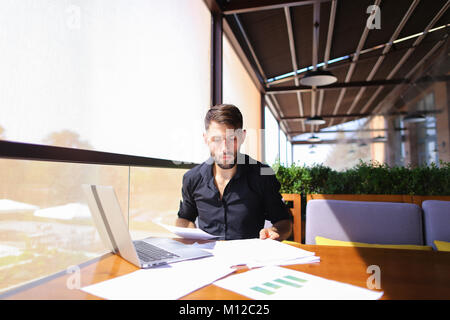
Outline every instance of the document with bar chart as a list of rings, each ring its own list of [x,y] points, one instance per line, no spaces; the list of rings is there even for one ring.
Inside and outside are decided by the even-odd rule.
[[[372,300],[379,299],[383,294],[383,292],[375,291],[347,284],[326,279],[290,269],[279,267],[264,267],[252,270],[217,281],[213,284],[226,289],[241,294],[253,299],[274,300],[333,300],[337,299],[342,300],[348,299],[353,300]]]

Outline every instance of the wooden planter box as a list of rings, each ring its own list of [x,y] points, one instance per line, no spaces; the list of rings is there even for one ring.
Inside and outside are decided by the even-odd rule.
[[[307,203],[309,200],[316,199],[337,200],[358,201],[381,202],[395,202],[412,203],[412,196],[408,195],[390,195],[368,194],[307,194]]]
[[[283,199],[287,204],[291,211],[293,218],[293,241],[301,243],[302,241],[302,235],[305,233],[302,231],[301,212],[301,195],[299,194],[283,194],[285,193],[281,194]]]

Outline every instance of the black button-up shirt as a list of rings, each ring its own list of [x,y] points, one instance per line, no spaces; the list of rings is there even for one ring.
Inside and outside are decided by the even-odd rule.
[[[270,167],[245,155],[245,163],[237,165],[237,170],[235,174],[225,187],[221,201],[219,191],[214,182],[212,158],[194,167],[183,175],[182,196],[178,216],[193,222],[198,218],[198,224],[199,228],[222,239],[234,239],[259,238],[259,232],[264,226],[265,220],[269,220],[273,224],[280,220],[291,219],[291,213],[283,201],[279,191],[281,186]]]

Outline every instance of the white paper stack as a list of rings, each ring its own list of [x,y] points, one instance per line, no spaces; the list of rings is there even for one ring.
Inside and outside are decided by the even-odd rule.
[[[199,228],[186,228],[173,226],[154,221],[157,224],[169,231],[185,239],[207,240],[213,239],[217,239],[218,237],[210,234],[204,231]]]
[[[91,294],[105,299],[118,300],[146,300],[159,299],[168,300],[177,299],[198,289],[211,283],[216,280],[234,272],[235,270],[223,265],[213,257],[209,257],[196,260],[190,260],[171,264],[155,268],[139,270],[126,275],[81,288],[81,290]]]
[[[256,239],[247,239],[243,240],[237,240],[219,241],[203,244],[196,243],[192,245],[201,248],[212,253],[216,259],[221,260],[224,265],[232,266],[239,265],[247,265],[249,268],[265,266],[284,265],[311,263],[320,261],[320,259],[315,253],[294,247],[275,240],[268,239],[264,240]]]
[[[226,278],[215,282],[214,284],[225,289],[241,294],[253,299],[274,300],[371,300],[379,299],[383,294],[383,292],[376,291],[322,278],[305,273],[285,268],[277,267],[263,267],[235,275]]]

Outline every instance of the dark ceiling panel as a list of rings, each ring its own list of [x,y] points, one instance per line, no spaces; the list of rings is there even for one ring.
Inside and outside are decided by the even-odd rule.
[[[290,52],[286,21],[283,8],[274,10],[267,10],[242,14],[238,15],[241,22],[258,59],[268,79],[269,78],[290,72],[292,71],[291,57]]]
[[[352,0],[339,0],[337,6],[332,48],[330,57],[331,59],[340,57],[354,53],[365,28],[368,15],[366,12],[368,6],[373,4],[374,0],[360,0],[356,1]]]
[[[361,113],[362,111],[362,109],[371,98],[375,92],[376,92],[379,87],[366,87],[366,88],[359,101],[352,111],[352,113]],[[366,113],[370,111],[368,110],[363,111]]]
[[[450,12],[448,9],[438,21],[434,27],[436,27],[448,24],[450,23]]]
[[[329,115],[333,114],[334,109],[340,93],[340,90],[328,90],[330,91],[325,91],[324,98],[321,115]]]
[[[409,73],[413,66],[422,61],[422,60],[427,54],[434,46],[437,42],[423,42],[420,46],[416,47],[414,52],[409,58],[405,64],[401,67],[397,73],[397,77],[399,78],[403,78]]]
[[[364,48],[370,48],[382,44],[389,42],[390,38],[394,33],[404,16],[408,10],[413,0],[392,0],[390,1],[381,1],[380,6],[380,29],[371,29],[369,33],[365,43]],[[370,16],[366,13],[366,19]]]
[[[313,30],[314,20],[313,22],[314,10],[314,6],[312,5],[293,7],[291,10],[293,29],[297,58],[297,63],[299,68],[308,67],[312,65]],[[331,2],[323,2],[320,6],[319,38],[318,53],[318,63],[324,62],[324,53],[325,53],[329,22],[331,7]]]
[[[405,54],[406,54],[407,50],[393,50],[389,52],[389,54],[385,56],[385,58],[383,62],[376,73],[374,77],[374,80],[379,80],[386,79],[387,77],[396,66],[397,64]],[[395,74],[393,77],[394,79],[398,78]]]
[[[276,95],[276,98],[285,117],[297,116],[299,115],[298,106],[297,96],[294,92],[289,94],[280,94]]]
[[[324,55],[325,53],[328,34],[329,23],[331,10],[331,2],[323,2],[322,4],[321,2],[320,15],[320,24],[319,28],[320,32],[319,38],[318,59],[318,63],[324,62]],[[333,41],[331,41],[331,45],[333,45]]]
[[[284,9],[274,9],[241,14],[238,15],[267,77],[270,78],[291,72],[292,66],[285,14]],[[338,0],[330,57],[332,59],[355,53],[369,16],[366,9],[376,0]],[[290,7],[297,62],[299,69],[312,65],[313,24],[314,5],[307,5]],[[381,19],[381,29],[371,29],[362,50],[386,44],[390,39],[410,6],[414,0],[382,0],[380,5]],[[399,35],[398,39],[422,32],[448,0],[421,0]],[[422,61],[424,56],[431,50],[436,43],[446,37],[450,28],[448,27],[428,34],[394,75],[393,79],[403,78],[415,66]],[[373,80],[385,80],[418,38],[416,37],[393,45],[374,76]],[[361,53],[350,81],[365,81],[375,65],[384,48]],[[318,61],[323,63],[331,8],[331,1],[321,3]],[[299,116],[299,107],[296,93],[276,94],[277,101],[285,117]],[[321,115],[332,115],[342,89],[325,90]],[[328,69],[334,73],[338,79],[338,83],[344,83],[352,59],[330,64]],[[347,88],[337,113],[344,114],[349,110],[360,88]],[[372,98],[379,87],[370,85],[365,90],[360,99],[350,112],[359,113]],[[384,87],[364,112],[370,112],[396,87],[391,85]],[[245,43],[232,14],[226,17],[246,53],[252,61]],[[311,115],[311,92],[305,92],[301,95],[305,117]],[[302,131],[301,121],[284,121],[289,131]],[[449,73],[448,55],[441,55],[445,60],[442,66],[432,72]],[[450,16],[448,10],[433,27],[450,24]],[[430,62],[438,61],[439,50],[424,65],[420,72],[428,72]],[[291,79],[269,87],[286,87],[296,85]],[[334,118],[333,125],[341,124],[345,118]],[[415,90],[422,90],[427,84],[419,84]],[[327,118],[327,123],[319,128],[328,127],[331,119]],[[317,93],[316,108],[319,102],[319,93]],[[310,132],[311,127],[306,125],[306,132]],[[357,118],[346,118],[347,122]],[[403,93],[398,98],[405,97]]]
[[[375,65],[378,59],[377,58],[374,58],[370,59],[361,59],[357,64],[354,72],[352,76],[351,81],[365,81]]]
[[[381,101],[385,99],[390,92],[395,88],[391,86],[385,86],[377,96],[375,100],[372,102],[367,111],[368,112],[370,113],[371,112],[376,108]]]
[[[399,38],[403,38],[423,31],[436,15],[439,11],[445,4],[448,0],[434,0],[430,1],[422,0],[417,6],[412,15],[408,21],[400,34]],[[450,23],[448,19],[448,9],[447,11],[446,18],[447,23]],[[438,25],[433,26],[437,27]]]
[[[300,69],[304,67],[308,67],[312,65],[312,54],[313,32],[313,5],[309,5],[305,6],[297,7],[291,9],[292,22],[295,46],[297,57],[297,64]]]
[[[358,93],[359,89],[360,88],[347,88],[344,96],[340,106],[337,112],[339,114],[343,114],[348,110],[352,103],[356,94]],[[333,104],[333,108],[334,110],[334,106]]]
[[[311,93],[303,93],[302,96],[303,105],[304,111],[304,115],[307,116],[311,116],[312,114],[311,105],[312,107],[311,100]]]
[[[336,76],[338,80],[336,81],[339,83],[344,83],[346,77],[350,64],[343,64],[339,66],[333,66],[333,69],[329,68],[330,71]]]

